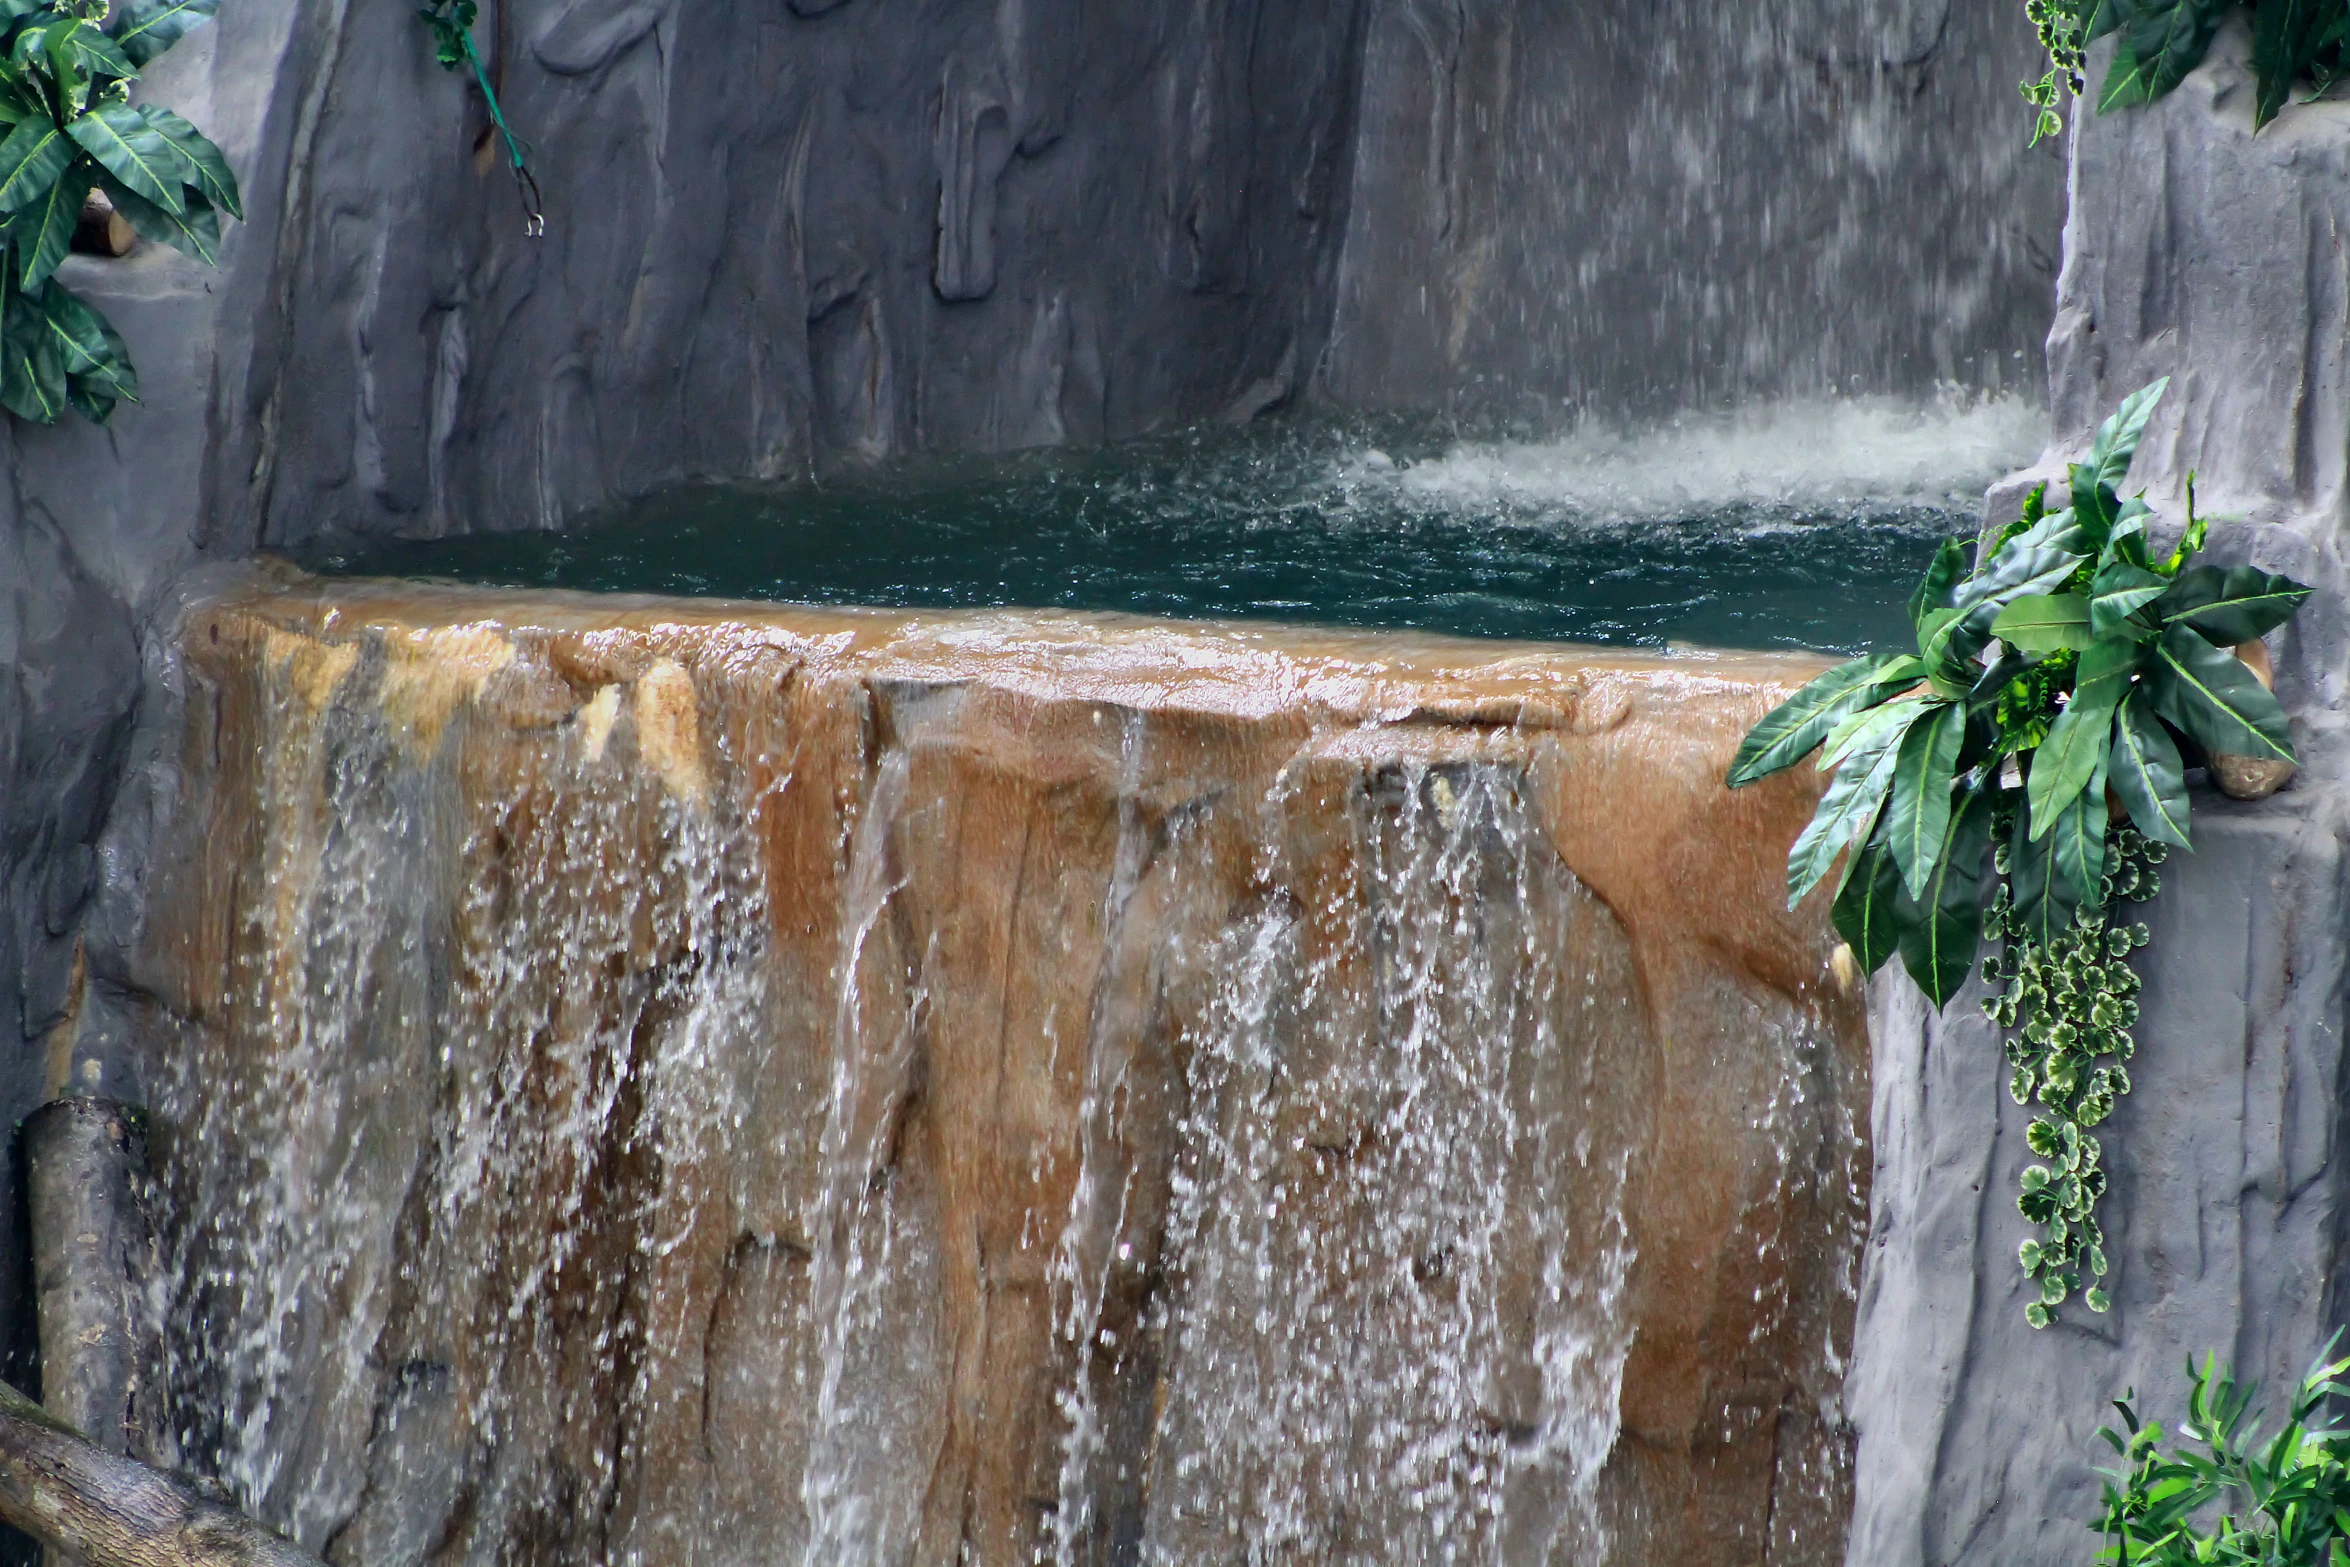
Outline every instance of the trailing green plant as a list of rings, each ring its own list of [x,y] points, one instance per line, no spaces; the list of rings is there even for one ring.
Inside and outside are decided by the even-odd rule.
[[[446,71],[469,67],[485,102],[494,127],[502,139],[525,215],[525,233],[533,238],[543,234],[545,225],[540,190],[527,164],[525,146],[510,127],[484,64],[470,36],[478,17],[477,0],[428,0],[418,13],[434,37],[437,58]]]
[[[218,0],[132,0],[108,23],[106,0],[0,0],[0,231],[6,235],[0,268],[0,405],[22,418],[51,424],[67,407],[104,424],[121,400],[137,401],[137,377],[123,341],[102,315],[54,280],[93,188],[145,238],[166,243],[207,264],[218,264],[221,213],[241,219],[237,184],[221,151],[181,117],[164,108],[128,101],[140,69],[213,14]]]
[[[2078,1289],[2092,1310],[2105,1310],[2103,1237],[2094,1213],[2106,1180],[2093,1130],[2128,1090],[2137,979],[2125,960],[2145,939],[2144,926],[2116,922],[2117,907],[2152,895],[2167,849],[2190,847],[2187,757],[2223,753],[2293,761],[2287,719],[2271,694],[2231,650],[2288,621],[2310,590],[2280,575],[2196,562],[2207,531],[2188,486],[2187,520],[2175,548],[2159,553],[2149,537],[2150,507],[2118,494],[2165,381],[2136,392],[2097,432],[2086,461],[2072,465],[2060,510],[2043,484],[1971,564],[1961,539],[1943,542],[1909,603],[1915,650],[1859,657],[1820,676],[1754,726],[1734,759],[1727,782],[1740,788],[1818,753],[1818,768],[1834,775],[1788,858],[1790,908],[1832,878],[1834,925],[1869,973],[1896,955],[1938,1008],[1970,978],[1985,935],[2004,946],[1985,967],[1988,1015],[2017,1036],[2008,1046],[2013,1097],[2038,1109],[2026,1136],[2040,1162],[2025,1170],[2019,1208],[2041,1231],[2019,1254],[2039,1293],[2026,1310],[2039,1327]]]
[[[2188,1416],[2166,1452],[2164,1427],[2138,1418],[2134,1389],[2116,1402],[2124,1429],[2101,1428],[2098,1434],[2120,1454],[2121,1466],[2107,1471],[2096,1530],[2105,1540],[2096,1562],[2131,1567],[2350,1567],[2350,1430],[2331,1422],[2328,1402],[2350,1390],[2338,1381],[2350,1360],[2328,1360],[2340,1341],[2338,1332],[2294,1391],[2283,1426],[2264,1439],[2251,1406],[2257,1390],[2239,1384],[2209,1356],[2199,1370],[2190,1359]]]
[[[2296,80],[2308,79],[2321,92],[2343,68],[2345,43],[2350,43],[2350,0],[2026,0],[2026,8],[2050,65],[2042,79],[2022,84],[2023,95],[2035,108],[2034,142],[2060,129],[2059,88],[2077,97],[2084,92],[2087,46],[2108,35],[2116,37],[2112,62],[2098,93],[2099,112],[2151,102],[2170,92],[2200,63],[2222,21],[2240,6],[2250,12],[2254,43],[2255,129],[2266,124],[2282,109]]]

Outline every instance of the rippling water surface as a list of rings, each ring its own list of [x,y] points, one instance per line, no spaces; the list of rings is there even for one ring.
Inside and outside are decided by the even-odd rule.
[[[1502,637],[1846,650],[1901,640],[1901,605],[1939,537],[1973,531],[1982,487],[2037,452],[2045,419],[2020,400],[1930,407],[1855,399],[1543,441],[1467,440],[1433,430],[1287,423],[1241,431],[1187,432],[1098,450],[924,462],[817,484],[683,487],[641,499],[573,531],[313,546],[302,563],[325,573],[424,576],[503,585],[911,607],[1041,606],[1206,618],[1253,617]]]

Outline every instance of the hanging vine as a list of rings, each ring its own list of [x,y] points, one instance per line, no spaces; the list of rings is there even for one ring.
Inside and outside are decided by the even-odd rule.
[[[502,139],[524,213],[526,235],[536,238],[545,233],[542,193],[527,163],[525,145],[509,125],[488,72],[474,44],[471,31],[478,18],[478,0],[430,0],[418,13],[433,34],[438,60],[446,71],[469,68],[486,104],[494,128]]]

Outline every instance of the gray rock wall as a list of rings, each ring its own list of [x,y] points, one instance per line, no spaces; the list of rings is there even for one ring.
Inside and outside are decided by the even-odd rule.
[[[2344,1239],[2345,855],[2350,813],[2341,718],[2346,678],[2343,542],[2350,511],[2350,294],[2339,235],[2350,210],[2350,103],[2296,106],[2255,136],[2245,32],[2231,23],[2203,68],[2152,109],[2080,120],[2073,144],[2071,216],[2050,357],[2056,440],[2039,468],[1993,490],[1993,521],[2009,518],[2024,486],[2077,456],[2121,397],[2164,374],[2173,377],[2132,473],[2161,513],[2181,521],[2188,473],[2214,523],[2214,555],[2292,573],[2319,589],[2303,616],[2270,639],[2305,766],[2288,792],[2254,806],[2196,793],[2196,854],[2171,857],[2139,967],[2146,981],[2133,1093],[2099,1135],[2114,1182],[2102,1214],[2115,1264],[2110,1317],[2074,1309],[2044,1334],[2026,1327],[2015,1248],[2027,1233],[2013,1202],[2027,1116],[2007,1098],[1998,1044],[1970,993],[1935,1020],[1905,981],[1883,980],[1875,994],[1875,1208],[1847,1404],[1860,1434],[1852,1567],[2085,1559],[2105,1448],[2093,1434],[2128,1387],[2166,1422],[2183,1412],[2182,1359],[2213,1351],[2273,1391],[2297,1380],[2343,1317]]]

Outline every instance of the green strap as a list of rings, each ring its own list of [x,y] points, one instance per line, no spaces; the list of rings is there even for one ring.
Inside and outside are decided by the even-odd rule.
[[[483,94],[494,124],[506,143],[526,214],[526,232],[531,238],[544,234],[545,224],[539,189],[527,166],[522,146],[503,115],[501,106],[470,35],[470,28],[460,32],[465,54]]]

